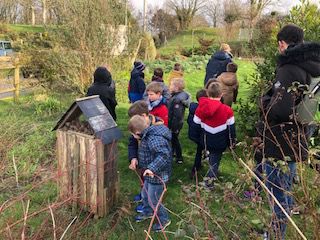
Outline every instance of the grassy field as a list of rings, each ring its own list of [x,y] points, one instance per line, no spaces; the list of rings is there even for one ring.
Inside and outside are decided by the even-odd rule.
[[[178,34],[172,39],[164,46],[159,49],[159,52],[163,55],[167,55],[174,54],[182,48],[189,48],[196,47],[200,46],[198,42],[198,38],[202,38],[210,40],[212,39],[216,41],[220,40],[219,34],[219,30],[211,28],[201,28],[203,29],[189,30],[185,30]],[[193,32],[193,37],[192,35]]]
[[[0,203],[7,203],[4,210],[0,212],[0,239],[6,239],[9,235],[7,225],[24,218],[22,210],[26,208],[27,200],[30,200],[29,215],[42,209],[59,202],[54,177],[56,164],[55,157],[55,133],[51,131],[55,124],[77,96],[67,93],[50,93],[41,91],[29,96],[21,98],[19,105],[8,100],[0,102],[0,151],[1,161],[0,170],[2,174],[0,185]],[[208,223],[208,229],[220,239],[258,239],[262,229],[268,225],[269,213],[265,198],[263,202],[249,202],[243,198],[243,192],[251,183],[250,178],[229,152],[225,152],[221,165],[221,174],[214,192],[208,192],[199,186],[201,197],[195,196],[196,182],[188,177],[194,160],[195,146],[187,137],[187,128],[186,123],[180,136],[185,163],[181,165],[173,164],[173,175],[169,184],[165,200],[166,207],[170,210],[172,223],[168,228],[167,239],[175,239],[180,236],[187,236],[191,238],[208,236],[204,227]],[[117,108],[118,124],[124,135],[119,144],[119,155],[118,164],[120,179],[120,191],[119,202],[110,216],[102,219],[92,219],[84,212],[79,212],[77,220],[71,227],[67,234],[67,239],[142,239],[146,237],[144,231],[148,226],[148,221],[138,224],[133,221],[135,203],[131,201],[133,196],[139,191],[139,181],[137,175],[128,169],[127,150],[128,137],[127,126],[128,119],[127,115],[128,103],[120,102]],[[53,231],[50,210],[45,210],[26,222],[27,230],[27,236],[34,237],[38,234],[41,239],[52,239]],[[249,87],[243,81],[254,72],[254,65],[251,61],[236,60],[239,66],[238,76],[240,83],[240,92],[239,97],[245,99]],[[194,98],[196,91],[203,86],[205,64],[202,68],[185,74],[187,90]],[[56,233],[59,238],[74,216],[68,206],[53,210],[56,221]],[[243,148],[237,153],[252,166],[250,149]],[[14,239],[20,237],[22,227],[22,223],[10,229]],[[204,168],[199,174],[199,182],[208,170],[208,163],[204,162]],[[19,177],[19,184],[17,187],[13,159],[15,160]],[[163,235],[152,233],[152,239],[164,239]],[[199,213],[199,207],[203,204],[208,215]],[[295,239],[294,235],[289,226],[289,239]]]
[[[35,26],[23,24],[11,24],[9,25],[8,26],[9,30],[16,32],[29,32],[33,33],[40,32],[44,32],[44,27],[41,25],[35,25]]]

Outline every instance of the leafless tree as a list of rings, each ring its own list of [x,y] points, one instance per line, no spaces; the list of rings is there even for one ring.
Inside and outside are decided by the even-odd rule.
[[[254,38],[253,37],[253,30],[263,11],[267,8],[275,4],[277,2],[274,0],[249,0],[246,2],[247,8],[247,10],[245,16],[244,14],[244,18],[248,20],[248,22],[250,33],[250,39]]]
[[[241,1],[237,0],[225,0],[224,3],[224,20],[226,23],[226,39],[229,40],[233,33],[233,27],[236,22],[242,18],[243,12],[243,6]]]
[[[190,25],[194,16],[195,16],[198,11],[204,7],[206,1],[204,0],[168,0],[168,6],[169,6],[174,10],[179,22],[180,27],[181,31],[187,29]]]
[[[205,15],[209,17],[213,25],[213,27],[217,27],[223,16],[223,1],[221,0],[207,0],[206,5],[205,3],[204,11]]]
[[[1,0],[0,3],[0,21],[5,22],[12,23],[16,21],[18,17],[18,5],[16,1],[12,0]]]

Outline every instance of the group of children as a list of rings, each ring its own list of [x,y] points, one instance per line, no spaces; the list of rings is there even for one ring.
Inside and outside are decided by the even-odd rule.
[[[161,68],[155,68],[151,83],[145,86],[144,73],[145,65],[141,62],[135,62],[131,75],[128,90],[128,94],[131,105],[128,111],[129,118],[128,129],[131,134],[128,145],[129,169],[140,171],[142,182],[140,194],[136,195],[134,201],[143,203],[135,207],[138,214],[135,218],[136,223],[152,217],[157,207],[157,222],[153,226],[153,231],[163,231],[170,223],[168,212],[159,201],[161,201],[165,185],[169,180],[172,170],[172,161],[174,157],[177,164],[183,163],[182,149],[179,139],[179,134],[183,126],[184,121],[185,109],[189,107],[189,115],[187,120],[189,128],[188,133],[189,138],[197,144],[197,149],[194,164],[190,173],[193,178],[198,170],[200,170],[203,152],[208,152],[210,168],[204,185],[211,190],[217,175],[222,154],[228,147],[232,148],[235,144],[235,122],[231,105],[236,99],[238,84],[236,77],[237,66],[232,62],[228,64],[226,73],[222,73],[217,79],[210,79],[204,89],[198,90],[196,97],[198,102],[191,102],[190,94],[184,91],[185,86],[181,64],[175,64],[174,69],[169,78],[169,87],[166,86],[163,80],[163,72]],[[98,94],[116,121],[115,109],[116,103],[114,95],[115,91],[110,72],[104,67],[99,67],[95,72],[93,85],[89,88],[88,95]],[[102,83],[108,83],[108,98],[99,92]]]
[[[236,99],[238,87],[236,76],[237,66],[233,63],[228,63],[227,72],[222,74],[216,79],[210,79],[204,88],[197,92],[197,103],[190,101],[190,95],[184,91],[185,85],[180,64],[175,64],[173,75],[177,76],[169,79],[169,94],[163,80],[163,70],[155,68],[151,83],[147,85],[144,92],[140,92],[141,100],[133,99],[131,90],[136,88],[136,82],[132,77],[129,84],[129,97],[131,104],[128,113],[130,118],[128,128],[131,134],[128,147],[130,164],[129,168],[133,170],[140,170],[142,179],[141,194],[136,195],[134,201],[142,200],[142,204],[138,205],[135,210],[139,213],[135,218],[136,222],[151,218],[162,196],[165,184],[169,181],[172,169],[172,161],[174,157],[177,163],[183,163],[182,151],[179,139],[179,134],[183,126],[185,109],[189,107],[188,126],[188,137],[197,144],[197,150],[193,167],[191,171],[192,178],[201,167],[202,153],[208,151],[210,169],[207,174],[205,185],[208,189],[212,189],[218,174],[218,170],[222,154],[228,147],[233,148],[235,144],[235,122],[231,105]],[[157,212],[158,223],[154,224],[153,230],[160,231],[166,228],[170,223],[167,211],[160,203]],[[143,74],[141,74],[139,81],[143,81]],[[133,69],[132,74],[137,70]]]

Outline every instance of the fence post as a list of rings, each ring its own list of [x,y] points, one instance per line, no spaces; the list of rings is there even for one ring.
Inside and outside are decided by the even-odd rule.
[[[14,99],[17,103],[19,97],[20,89],[20,65],[19,67],[18,62],[16,59],[15,61],[14,78],[14,89],[15,87],[14,95]]]

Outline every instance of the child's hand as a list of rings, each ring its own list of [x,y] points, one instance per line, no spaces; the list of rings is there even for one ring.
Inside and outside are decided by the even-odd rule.
[[[134,170],[136,170],[136,168],[138,164],[138,160],[135,158],[134,157],[131,161],[130,166],[129,164],[129,169]]]
[[[154,177],[154,173],[150,170],[148,169],[144,171],[143,176],[150,176],[152,179]]]

